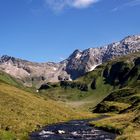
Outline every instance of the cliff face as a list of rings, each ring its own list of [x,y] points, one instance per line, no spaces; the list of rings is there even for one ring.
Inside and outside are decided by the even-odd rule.
[[[46,82],[56,82],[60,80],[72,80],[77,78],[82,75],[83,75],[87,72],[94,70],[95,67],[111,59],[131,53],[140,51],[140,36],[136,35],[132,36],[129,36],[125,38],[119,42],[113,43],[102,47],[96,48],[90,48],[83,51],[77,50],[76,50],[65,60],[59,63],[54,63],[50,62],[46,63],[35,63],[24,60],[19,59],[5,55],[0,58],[0,70],[1,70],[23,81],[24,84],[28,86],[37,85],[39,85]]]

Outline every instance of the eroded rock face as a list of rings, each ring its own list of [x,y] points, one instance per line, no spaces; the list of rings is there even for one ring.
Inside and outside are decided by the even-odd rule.
[[[5,55],[0,58],[0,70],[1,70],[23,81],[23,82],[26,86],[30,86],[34,85],[39,86],[44,83],[51,82],[57,82],[60,80],[73,80],[83,75],[87,72],[94,70],[95,67],[107,61],[116,57],[125,55],[131,53],[140,51],[140,35],[135,35],[133,36],[129,36],[125,38],[119,42],[113,43],[102,47],[96,48],[90,48],[83,51],[77,50],[76,50],[65,60],[59,63],[47,62],[49,63],[36,63],[23,60],[8,56]]]
[[[140,37],[139,35],[135,35],[133,36],[129,36],[125,38],[119,42],[113,43],[106,46],[101,47],[97,48],[90,48],[86,50],[82,51],[76,50],[67,60],[66,71],[71,75],[72,79],[75,79],[80,76],[84,74],[87,72],[94,70],[94,68],[100,64],[105,62],[111,59],[121,56],[140,51]]]

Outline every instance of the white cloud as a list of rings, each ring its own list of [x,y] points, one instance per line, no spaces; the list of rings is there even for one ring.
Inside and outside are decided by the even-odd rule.
[[[60,11],[64,9],[69,7],[74,8],[78,8],[78,9],[82,8],[86,8],[99,1],[100,0],[45,0],[46,4],[50,6],[50,8],[54,9],[52,10]]]
[[[85,8],[91,5],[92,4],[97,2],[99,0],[76,0],[74,1],[73,2],[73,6],[77,8]]]
[[[132,7],[135,6],[140,5],[140,0],[132,0],[130,1],[124,5]]]
[[[129,1],[125,3],[120,6],[116,7],[112,9],[113,12],[123,9],[127,7],[131,7],[140,6],[140,0],[129,0]]]

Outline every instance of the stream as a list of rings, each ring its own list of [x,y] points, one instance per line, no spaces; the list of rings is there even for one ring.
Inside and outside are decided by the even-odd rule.
[[[75,120],[67,122],[55,124],[50,125],[43,128],[39,131],[33,132],[30,134],[30,140],[114,140],[116,136],[114,133],[107,132],[89,125],[90,120],[91,121],[95,121],[99,120],[103,118],[105,118],[105,116],[102,117],[94,119],[82,120]]]

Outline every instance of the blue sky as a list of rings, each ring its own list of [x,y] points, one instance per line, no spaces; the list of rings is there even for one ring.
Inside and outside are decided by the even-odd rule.
[[[66,58],[76,49],[81,49],[81,50],[92,47],[98,47],[116,41],[118,41],[126,36],[136,34],[140,34],[140,0],[0,0],[0,55],[5,54],[29,60],[34,61],[40,62],[53,61],[57,62],[64,58]]]

